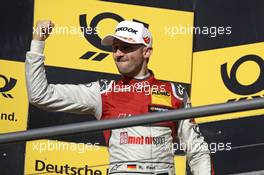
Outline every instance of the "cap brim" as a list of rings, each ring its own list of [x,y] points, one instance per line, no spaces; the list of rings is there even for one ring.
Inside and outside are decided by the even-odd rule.
[[[132,42],[134,41],[129,41],[121,37],[114,35],[107,35],[106,37],[101,40],[101,44],[105,46],[111,46],[113,43],[114,39],[117,39],[127,43],[134,44],[139,44],[141,43]]]

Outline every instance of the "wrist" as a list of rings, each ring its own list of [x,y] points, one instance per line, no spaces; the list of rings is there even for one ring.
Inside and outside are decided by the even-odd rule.
[[[45,42],[37,39],[36,38],[36,41],[34,37],[33,40],[32,39],[31,44],[30,51],[36,53],[43,54],[44,52]]]
[[[33,35],[32,40],[39,41],[44,41],[44,38],[38,35]]]

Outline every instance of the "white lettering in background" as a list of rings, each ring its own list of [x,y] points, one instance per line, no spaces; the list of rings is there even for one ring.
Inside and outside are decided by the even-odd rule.
[[[33,151],[38,151],[36,152],[42,153],[48,151],[76,151],[79,153],[84,153],[85,151],[89,151],[93,150],[95,151],[100,149],[99,144],[100,143],[69,143],[57,141],[58,140],[53,141],[47,140],[49,141],[38,142],[34,142],[33,145]]]
[[[192,34],[199,35],[207,35],[213,38],[225,35],[230,35],[232,32],[232,27],[230,26],[196,26],[184,25],[180,24],[176,26],[167,26],[163,29],[165,29],[165,35],[167,35],[171,37],[174,37],[178,35],[194,35]]]
[[[231,147],[232,143],[231,142],[223,143],[222,142],[216,143],[202,144],[202,146],[198,141],[197,143],[193,142],[189,143],[188,142],[186,143],[181,142],[177,143],[173,143],[169,145],[164,145],[164,150],[166,151],[170,150],[173,154],[176,151],[186,151],[187,149],[191,152],[202,151],[207,152],[208,150],[212,153],[216,153],[218,151],[229,151],[233,148]]]
[[[47,33],[51,35],[53,34],[60,35],[76,35],[80,37],[84,37],[84,34],[89,35],[99,34],[99,27],[93,27],[95,28],[89,27],[85,27],[67,26],[55,26],[52,30],[48,29],[46,30],[48,31],[42,30],[37,30],[34,26],[33,29],[33,33],[39,33],[43,34]]]

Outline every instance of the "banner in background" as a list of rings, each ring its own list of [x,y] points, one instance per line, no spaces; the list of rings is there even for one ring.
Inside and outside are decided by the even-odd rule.
[[[27,126],[27,122],[28,104],[25,79],[24,63],[19,62],[9,61],[0,60],[0,133],[14,132],[17,131],[26,130]]]
[[[26,159],[25,174],[61,174],[70,175],[68,174],[82,175],[86,174],[93,175],[107,175],[108,169],[108,152],[106,147],[103,147],[96,144],[88,143],[81,143],[65,142],[54,140],[39,140],[27,142],[26,149]]]
[[[51,19],[55,25],[52,34],[46,43],[46,65],[69,68],[94,71],[108,73],[118,73],[111,54],[111,47],[101,46],[100,42],[103,37],[114,32],[115,27],[118,22],[126,19],[139,21],[145,23],[149,28],[153,36],[153,44],[154,52],[150,59],[150,67],[159,79],[168,80],[177,82],[190,83],[192,48],[192,35],[189,31],[193,25],[193,12],[188,12],[156,8],[99,1],[83,1],[79,0],[66,2],[61,0],[55,1],[50,0],[44,1],[37,0],[35,3],[35,13],[34,18],[35,22],[41,19]]]
[[[195,52],[193,56],[193,65],[192,88],[191,98],[193,106],[198,106],[219,103],[227,103],[232,101],[247,100],[257,98],[264,98],[264,51],[263,53],[264,46],[264,42],[258,43],[211,50],[199,52]],[[242,112],[216,116],[218,117],[208,117],[196,119],[197,122],[205,122],[228,119],[250,116],[263,115],[264,111],[263,109],[246,112]]]

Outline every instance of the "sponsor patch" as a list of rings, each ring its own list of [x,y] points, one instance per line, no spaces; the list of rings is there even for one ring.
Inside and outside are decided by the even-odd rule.
[[[151,100],[152,104],[156,104],[166,106],[172,107],[172,100],[171,93],[166,91],[152,91],[151,96]]]

